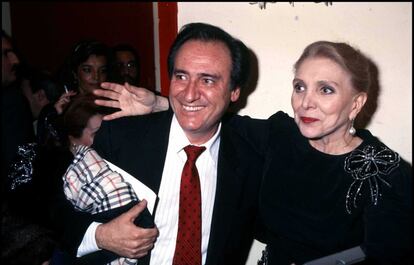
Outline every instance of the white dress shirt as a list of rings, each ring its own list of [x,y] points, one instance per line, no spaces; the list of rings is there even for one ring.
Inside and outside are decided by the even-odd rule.
[[[175,248],[178,228],[179,200],[181,177],[182,170],[187,159],[186,154],[183,148],[192,143],[190,143],[174,115],[171,125],[167,152],[158,197],[159,199],[155,216],[155,223],[159,231],[159,235],[152,250],[150,264],[153,265],[172,265]],[[203,145],[207,149],[197,158],[196,165],[199,173],[202,205],[202,240],[201,244],[202,264],[205,264],[210,233],[210,229],[216,192],[217,174],[218,154],[220,142],[220,138],[219,134],[221,127],[221,122],[218,129],[212,138]],[[78,249],[78,257],[100,249],[96,246],[95,233],[98,223],[92,223],[88,229],[81,244]]]

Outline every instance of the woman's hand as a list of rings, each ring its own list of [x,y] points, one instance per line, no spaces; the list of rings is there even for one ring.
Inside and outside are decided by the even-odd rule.
[[[94,101],[97,105],[115,108],[119,108],[120,111],[104,116],[104,120],[111,120],[125,116],[144,115],[155,111],[159,111],[168,109],[168,101],[166,98],[156,96],[153,92],[145,88],[132,86],[127,83],[123,85],[114,83],[104,82],[100,86],[105,89],[97,89],[92,92],[96,95],[107,98],[108,99],[98,99]],[[166,102],[167,106],[165,107]]]
[[[58,99],[54,105],[55,108],[58,114],[60,115],[63,111],[66,106],[70,101],[70,97],[75,95],[78,93],[74,91],[70,91],[62,94],[59,99]]]

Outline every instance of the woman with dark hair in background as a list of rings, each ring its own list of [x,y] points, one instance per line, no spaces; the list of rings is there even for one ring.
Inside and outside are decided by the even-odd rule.
[[[41,139],[43,143],[51,140],[59,143],[60,141],[57,131],[59,130],[56,120],[74,95],[89,93],[94,89],[100,88],[101,82],[107,81],[107,75],[109,64],[109,51],[107,46],[100,42],[92,40],[82,41],[77,43],[57,74],[57,81],[58,85],[64,92],[57,101],[53,102],[45,107],[42,111],[39,120],[38,130],[42,132],[46,132],[46,135],[42,135]]]
[[[105,44],[98,41],[89,40],[87,41],[81,41],[76,44],[71,53],[60,70],[59,75],[59,79],[63,86],[66,86],[66,89],[75,91],[81,93],[92,92],[93,89],[101,88],[99,84],[107,80],[109,64],[109,49]]]

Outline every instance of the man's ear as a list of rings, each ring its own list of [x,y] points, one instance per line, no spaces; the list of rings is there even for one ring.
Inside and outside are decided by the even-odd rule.
[[[231,98],[230,96],[231,102],[235,102],[239,99],[240,95],[240,87],[239,87],[235,88],[235,89],[231,91]]]

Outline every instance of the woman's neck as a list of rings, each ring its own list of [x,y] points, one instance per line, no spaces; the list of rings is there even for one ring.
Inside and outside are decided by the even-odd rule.
[[[349,134],[344,136],[337,139],[333,139],[330,137],[326,136],[320,139],[314,140],[316,139],[309,139],[310,145],[319,151],[327,154],[334,155],[339,155],[348,153],[352,151],[356,148],[362,143],[362,139],[356,136],[353,136]]]

